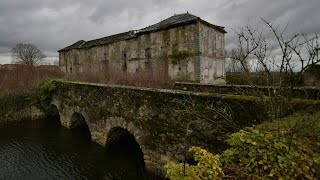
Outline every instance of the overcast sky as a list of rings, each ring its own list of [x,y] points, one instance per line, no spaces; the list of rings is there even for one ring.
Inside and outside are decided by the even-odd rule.
[[[259,21],[260,17],[264,18],[271,22],[278,24],[289,24],[290,31],[296,32],[313,33],[320,33],[320,0],[117,0],[113,1],[109,0],[66,0],[62,1],[54,0],[0,0],[0,64],[11,63],[10,49],[17,43],[33,43],[46,53],[49,61],[58,60],[58,50],[75,42],[82,39],[87,40],[98,38],[134,29],[139,29],[158,22],[175,14],[189,12],[213,24],[225,27],[227,32],[226,38],[229,45],[232,41],[233,30],[240,26],[250,24],[255,24]]]

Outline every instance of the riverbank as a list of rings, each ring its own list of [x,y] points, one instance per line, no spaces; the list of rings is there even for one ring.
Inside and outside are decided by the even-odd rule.
[[[34,120],[39,119],[45,117],[45,115],[40,109],[36,107],[36,93],[32,91],[25,91],[23,92],[18,92],[4,95],[0,95],[0,127],[24,122],[26,120]]]

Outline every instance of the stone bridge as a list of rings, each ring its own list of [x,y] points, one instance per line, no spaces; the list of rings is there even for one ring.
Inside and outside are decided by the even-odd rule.
[[[192,92],[156,89],[96,84],[68,82],[57,84],[57,91],[54,93],[52,101],[52,108],[56,108],[59,112],[61,124],[66,127],[71,129],[80,126],[85,126],[89,129],[89,133],[91,140],[104,146],[108,146],[121,137],[129,138],[129,134],[137,142],[143,155],[142,159],[147,170],[157,173],[163,173],[163,166],[170,161],[179,162],[185,160],[185,153],[188,148],[193,145],[202,147],[213,152],[219,152],[224,146],[225,134],[236,130],[253,122],[248,120],[259,121],[259,115],[255,114],[257,108],[252,100],[232,97],[228,97],[216,94],[198,93]]]

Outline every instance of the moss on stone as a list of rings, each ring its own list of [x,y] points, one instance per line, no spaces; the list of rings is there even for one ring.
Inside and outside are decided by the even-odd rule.
[[[173,65],[175,65],[179,64],[180,61],[185,60],[189,57],[192,57],[193,55],[193,54],[187,51],[181,50],[183,51],[181,51],[174,49],[176,50],[173,50],[171,55],[169,55],[169,59],[170,58],[173,60],[171,61]]]

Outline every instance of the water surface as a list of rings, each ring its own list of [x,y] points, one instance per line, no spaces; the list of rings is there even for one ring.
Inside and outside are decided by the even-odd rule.
[[[108,149],[93,142],[88,139],[83,132],[69,130],[61,127],[56,118],[49,118],[35,122],[29,122],[19,125],[4,128],[0,128],[0,179],[19,180],[39,180],[46,179],[50,180],[92,179],[96,180],[103,179],[144,179],[143,165],[141,165],[141,160],[133,149],[134,147],[127,144],[115,144]]]

